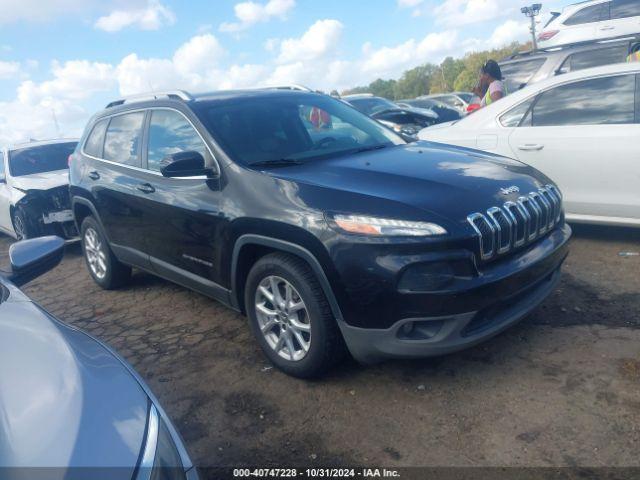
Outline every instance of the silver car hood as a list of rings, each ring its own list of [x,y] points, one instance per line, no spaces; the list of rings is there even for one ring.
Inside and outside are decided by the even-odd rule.
[[[56,320],[14,287],[0,283],[0,467],[122,467],[123,478],[131,478],[143,445],[149,404],[149,398],[124,364],[95,339]]]
[[[45,190],[69,184],[69,174],[68,170],[60,170],[56,171],[15,177],[11,177],[10,182],[13,187],[22,190]]]

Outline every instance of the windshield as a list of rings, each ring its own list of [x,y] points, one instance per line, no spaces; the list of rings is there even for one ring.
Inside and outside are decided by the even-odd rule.
[[[471,93],[468,93],[460,92],[456,94],[459,97],[465,102],[469,104],[470,103],[471,103],[475,95]]]
[[[390,109],[399,109],[398,105],[386,99],[377,97],[369,97],[367,98],[351,99],[347,101],[357,109],[367,115],[372,115],[379,112]]]
[[[14,177],[29,175],[60,170],[68,169],[68,158],[75,150],[77,142],[69,142],[30,147],[9,151],[9,166],[10,174]]]
[[[391,131],[340,101],[324,95],[301,93],[258,96],[237,97],[228,101],[215,101],[196,103],[194,109],[212,135],[225,151],[236,161],[245,165],[249,165],[267,162],[296,161],[304,162],[357,152],[363,150],[406,143]]]

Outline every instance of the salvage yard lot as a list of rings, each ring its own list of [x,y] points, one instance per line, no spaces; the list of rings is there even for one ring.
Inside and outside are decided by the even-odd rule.
[[[246,319],[210,299],[139,271],[130,286],[120,291],[102,291],[89,277],[78,244],[69,246],[63,264],[24,288],[27,294],[65,322],[85,330],[115,348],[144,376],[180,431],[197,466],[339,465],[432,466],[640,466],[640,256],[621,257],[620,252],[640,252],[640,231],[577,226],[560,287],[529,319],[483,345],[446,357],[416,361],[396,361],[366,368],[349,361],[319,381],[300,381],[272,369],[249,332]],[[0,236],[0,251],[4,265],[10,240]]]

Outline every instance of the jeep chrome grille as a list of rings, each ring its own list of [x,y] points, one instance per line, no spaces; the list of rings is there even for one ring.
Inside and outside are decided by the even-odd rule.
[[[479,237],[481,260],[487,260],[534,241],[553,229],[561,219],[562,213],[562,199],[560,191],[554,185],[547,185],[520,198],[516,202],[508,201],[501,207],[492,207],[484,213],[473,213],[466,218]]]

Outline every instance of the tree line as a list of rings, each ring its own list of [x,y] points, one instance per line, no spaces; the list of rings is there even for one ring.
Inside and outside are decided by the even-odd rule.
[[[366,86],[360,86],[343,91],[341,95],[368,93],[393,100],[407,99],[429,94],[457,91],[470,91],[476,84],[481,66],[489,59],[494,59],[498,61],[520,51],[530,49],[531,45],[514,42],[508,46],[486,51],[467,53],[463,58],[455,59],[449,56],[439,65],[428,63],[405,71],[399,79],[378,79]]]

